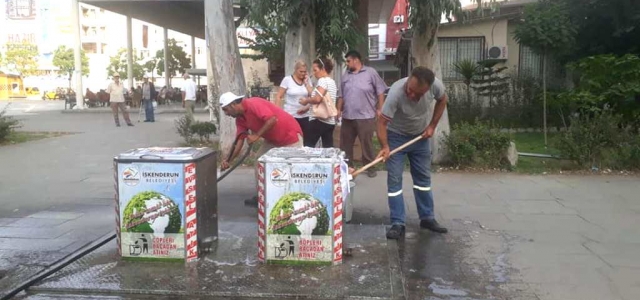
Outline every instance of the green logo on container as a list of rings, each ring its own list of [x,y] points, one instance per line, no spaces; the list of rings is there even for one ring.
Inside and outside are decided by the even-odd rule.
[[[161,234],[170,233],[178,233],[181,231],[182,217],[178,207],[174,201],[165,195],[151,191],[137,193],[129,202],[126,206],[123,216],[123,231],[128,232],[135,232]]]
[[[329,223],[329,216],[326,208],[324,204],[310,195],[305,193],[294,192],[285,195],[279,199],[271,211],[269,218],[269,233],[288,235],[328,235]]]

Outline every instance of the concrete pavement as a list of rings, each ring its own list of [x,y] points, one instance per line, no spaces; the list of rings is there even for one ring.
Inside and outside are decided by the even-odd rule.
[[[376,229],[387,222],[385,172],[380,172],[377,178],[358,177],[355,195],[353,228],[364,227],[378,245],[360,249],[374,252],[355,252],[352,264],[342,271],[332,271],[351,292],[308,294],[312,290],[321,291],[321,285],[308,277],[303,282],[289,276],[290,284],[263,290],[261,296],[279,295],[290,286],[299,287],[299,294],[333,297],[350,296],[372,297],[374,290],[380,298],[433,299],[518,299],[551,300],[590,299],[634,300],[640,298],[640,231],[639,177],[605,176],[529,176],[504,173],[492,174],[442,173],[433,175],[433,186],[438,219],[452,231],[446,235],[436,235],[419,229],[409,174],[405,176],[405,193],[409,222],[407,237],[397,243],[379,239],[385,231]],[[5,171],[0,173],[0,289],[4,290],[89,241],[112,230],[114,226],[113,199],[112,156],[129,148],[155,145],[168,146],[177,145],[180,141],[173,128],[173,120],[180,115],[159,115],[156,124],[141,123],[132,128],[115,128],[110,114],[63,114],[58,112],[19,117],[24,120],[24,130],[80,132],[72,135],[0,147],[0,163]],[[244,206],[242,200],[253,194],[247,186],[253,170],[239,169],[219,184],[220,223],[236,235],[247,234],[238,253],[242,260],[227,256],[213,262],[204,260],[202,277],[195,282],[201,287],[221,275],[236,276],[235,287],[240,289],[253,272],[277,279],[271,267],[256,265],[252,252],[256,210]],[[79,269],[75,266],[51,277],[20,297],[30,299],[69,299],[70,295],[51,294],[51,291],[66,292],[64,283],[84,284],[75,270],[86,270],[93,284],[114,283],[103,279],[128,278],[110,269]],[[101,263],[122,267],[107,246],[86,258],[85,262],[112,257]],[[392,277],[400,280],[401,291],[372,289],[385,276],[390,279],[386,288],[393,286]],[[184,269],[155,266],[153,270],[185,279]],[[178,284],[172,289],[166,286],[154,286],[163,292],[189,291]],[[369,269],[364,263],[381,264],[388,271]],[[141,299],[130,294],[113,299]],[[299,268],[289,268],[285,271],[298,274]],[[144,290],[145,280],[135,283]],[[227,242],[234,243],[233,236],[227,235]],[[369,273],[354,273],[350,268]],[[386,275],[374,277],[371,272]],[[233,294],[241,299],[247,295]]]

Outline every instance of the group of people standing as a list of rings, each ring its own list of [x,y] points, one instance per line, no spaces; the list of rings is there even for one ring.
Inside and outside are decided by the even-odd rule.
[[[109,100],[116,126],[120,127],[119,111],[121,111],[124,119],[128,126],[134,126],[130,119],[125,103],[125,88],[120,79],[119,73],[113,73],[113,82],[110,83],[106,91],[109,95]],[[143,75],[143,84],[139,87],[142,97],[142,106],[145,112],[145,118],[144,122],[155,122],[155,118],[153,102],[157,98],[158,93],[153,82],[150,81],[148,75]],[[184,83],[182,87],[182,107],[185,108],[185,112],[188,117],[193,119],[196,99],[196,92],[197,88],[195,82],[191,80],[189,75],[186,73],[183,75]]]
[[[308,65],[302,61],[296,62],[292,75],[284,78],[281,83],[275,101],[276,106],[281,107],[297,121],[302,129],[304,146],[313,147],[321,140],[322,147],[334,147],[333,135],[337,123],[341,120],[340,143],[339,148],[345,152],[349,162],[353,161],[353,148],[357,137],[362,147],[362,163],[367,164],[375,159],[375,154],[373,144],[373,135],[376,129],[376,118],[380,116],[387,86],[374,68],[364,66],[360,53],[352,50],[345,55],[347,70],[342,77],[339,88],[331,76],[334,67],[331,60],[324,58],[317,59],[312,62],[311,69],[316,82],[314,87],[308,73]],[[334,101],[338,112],[337,116],[321,119],[314,117],[311,104],[316,104],[322,102],[325,94],[329,94],[330,98]],[[371,178],[376,176],[376,170],[369,170],[368,174]]]
[[[275,104],[258,97],[247,97],[228,92],[220,96],[220,106],[226,115],[235,118],[237,130],[237,142],[229,159],[222,159],[221,170],[229,169],[232,162],[238,158],[245,140],[251,145],[261,139],[265,140],[257,153],[258,157],[275,147],[314,147],[320,139],[324,147],[333,147],[333,134],[337,119],[342,118],[340,148],[345,151],[351,164],[353,157],[353,144],[357,136],[360,140],[363,150],[363,162],[367,163],[375,159],[372,138],[375,130],[381,147],[377,156],[386,161],[387,175],[387,199],[389,207],[391,225],[387,232],[387,239],[399,239],[404,235],[406,223],[405,203],[403,196],[403,175],[406,159],[409,163],[413,184],[413,192],[420,221],[420,227],[438,233],[445,233],[449,230],[436,222],[430,174],[431,156],[429,141],[434,135],[439,121],[445,110],[448,100],[444,85],[429,68],[419,66],[413,69],[410,75],[393,83],[385,97],[386,86],[375,70],[363,65],[360,54],[353,50],[346,54],[347,71],[343,74],[339,90],[330,75],[333,69],[331,61],[322,58],[312,61],[312,71],[317,83],[312,87],[305,62],[296,63],[294,73],[282,81]],[[326,100],[327,93],[331,99],[337,99],[337,113],[327,118],[317,118],[327,114],[314,113],[314,105]],[[245,200],[245,204],[258,206],[258,196]],[[376,172],[368,172],[370,177],[376,176]],[[430,110],[435,101],[430,118]],[[395,148],[397,153],[391,154]]]

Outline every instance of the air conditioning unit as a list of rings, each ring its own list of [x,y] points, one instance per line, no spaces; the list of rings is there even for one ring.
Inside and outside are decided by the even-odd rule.
[[[501,59],[505,60],[508,59],[508,47],[506,46],[490,46],[488,50],[488,58],[491,59]]]
[[[404,23],[404,15],[396,15],[394,16],[393,17],[393,23],[397,24],[401,24]]]

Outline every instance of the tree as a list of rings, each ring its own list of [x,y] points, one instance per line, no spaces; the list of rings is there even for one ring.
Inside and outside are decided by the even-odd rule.
[[[61,75],[68,76],[69,80],[69,87],[71,88],[72,75],[75,69],[75,65],[74,50],[63,45],[60,45],[54,52],[53,62],[52,60],[53,65],[59,68],[59,74]],[[84,51],[81,49],[81,57],[82,75],[88,75],[90,71],[89,68],[89,60]]]
[[[34,75],[37,71],[38,65],[37,59],[39,55],[39,53],[36,45],[34,45],[27,43],[21,43],[19,44],[16,43],[12,44],[6,44],[7,51],[6,52],[5,64],[9,66],[13,66],[14,69],[19,72],[24,76]]]
[[[209,110],[215,119],[220,130],[220,151],[226,158],[235,137],[236,131],[234,119],[220,113],[218,100],[221,94],[229,91],[242,96],[246,91],[243,68],[237,41],[233,10],[233,0],[219,0],[217,1],[205,1],[205,32],[208,43],[214,43],[213,38],[215,36],[215,45],[207,45],[209,55],[207,69]]]
[[[439,56],[437,44],[437,34],[442,16],[445,15],[448,17],[460,11],[460,4],[459,0],[412,0],[409,6],[409,16],[408,20],[409,24],[413,30],[413,36],[411,44],[411,58],[415,66],[424,66],[433,70],[438,78],[442,78],[442,72],[439,61]],[[444,150],[442,146],[442,139],[450,130],[447,110],[445,109],[434,136],[430,139],[432,154],[432,159],[434,163],[440,163],[444,158]],[[435,104],[435,100],[429,112],[429,119],[432,115]]]
[[[535,52],[542,56],[543,64],[543,117],[544,137],[545,145],[547,145],[547,91],[546,87],[547,81],[547,62],[549,55],[562,56],[569,52],[575,41],[575,37],[577,33],[577,27],[572,21],[567,13],[568,9],[561,3],[557,1],[545,0],[540,1],[529,5],[525,8],[523,19],[524,21],[516,27],[515,36],[516,41],[531,48]]]
[[[150,58],[143,64],[143,68],[145,72],[145,73],[149,73],[151,76],[153,80],[154,77],[154,71],[156,70],[158,62],[158,59],[156,58]]]
[[[121,79],[125,80],[128,79],[127,68],[127,48],[120,48],[115,56],[110,57],[110,62],[107,68],[108,75],[111,75],[116,72],[120,75]],[[137,55],[137,51],[133,48],[133,78],[137,80],[141,80],[144,75],[144,68],[140,62],[141,58]]]
[[[467,89],[467,99],[469,110],[471,107],[472,98],[471,93],[471,87],[470,87],[472,80],[478,73],[480,69],[480,66],[472,61],[467,59],[460,61],[453,64],[454,70],[457,73],[462,77]]]
[[[629,53],[640,55],[640,25],[640,6],[637,1],[623,0],[561,0],[563,7],[573,23],[578,27],[574,51],[569,54],[569,60],[574,61],[591,56],[603,54],[613,54],[619,56]]]
[[[177,72],[182,73],[187,70],[191,68],[191,61],[189,57],[182,47],[178,45],[176,39],[169,39],[168,42],[169,57],[168,66],[170,78],[176,75]],[[157,51],[156,55],[157,65],[156,63],[157,74],[161,76],[164,72],[164,49]]]
[[[286,72],[291,71],[296,60],[302,60],[308,63],[317,56],[327,56],[339,62],[343,60],[343,52],[365,41],[364,34],[358,32],[354,22],[359,18],[354,8],[356,0],[306,0],[298,1],[278,0],[249,1],[247,3],[250,11],[247,20],[250,26],[258,27],[266,25],[268,30],[259,29],[253,49],[270,50],[268,58],[275,58],[284,57]],[[282,55],[276,51],[281,51]]]

